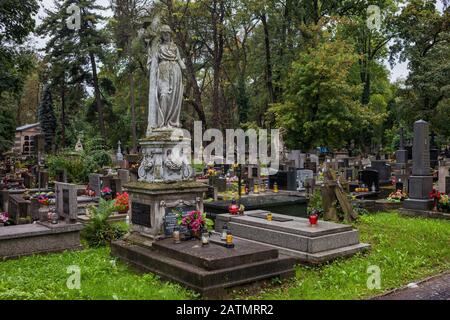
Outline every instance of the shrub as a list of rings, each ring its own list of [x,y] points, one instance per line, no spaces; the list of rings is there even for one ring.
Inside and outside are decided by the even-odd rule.
[[[320,214],[320,216],[323,216],[323,211],[322,197],[321,193],[320,188],[317,188],[309,200],[308,204],[308,208],[307,210],[308,214],[312,214],[313,212],[318,211]]]
[[[107,165],[111,164],[111,159],[108,153],[103,150],[86,150],[79,154],[74,154],[71,152],[63,152],[54,156],[48,156],[46,163],[52,176],[56,176],[56,171],[66,169],[69,181],[75,183],[87,183],[89,179],[89,174],[98,170]]]
[[[126,228],[122,225],[109,222],[108,219],[115,210],[116,210],[114,201],[107,201],[101,198],[98,207],[94,206],[90,207],[91,217],[82,232],[83,237],[91,247],[98,247],[107,245],[112,241],[121,239],[127,232]]]

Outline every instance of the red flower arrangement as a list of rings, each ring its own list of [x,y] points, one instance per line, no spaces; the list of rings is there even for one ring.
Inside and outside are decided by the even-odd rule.
[[[206,213],[203,213],[199,211],[193,211],[189,212],[184,217],[182,211],[177,212],[178,220],[178,224],[186,227],[193,233],[199,235],[199,233],[205,230],[212,230],[213,228],[214,222],[206,217]]]
[[[39,195],[38,200],[38,201],[41,205],[48,206],[50,205],[50,198],[46,195]]]
[[[129,197],[128,193],[125,192],[121,194],[117,193],[115,201],[115,206],[116,210],[120,212],[120,213],[124,213],[128,212],[129,208]]]
[[[434,206],[433,211],[437,211],[438,204],[440,199],[441,199],[441,193],[439,192],[435,189],[433,189],[429,194],[429,198],[433,200],[434,204]]]
[[[429,194],[429,198],[435,201],[441,200],[440,199],[441,197],[441,193],[439,192],[435,189],[433,189]]]

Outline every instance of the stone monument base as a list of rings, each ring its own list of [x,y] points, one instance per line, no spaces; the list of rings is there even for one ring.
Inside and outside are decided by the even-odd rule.
[[[421,210],[426,211],[431,210],[433,206],[433,202],[432,200],[412,199],[406,199],[403,204],[403,208],[405,209],[414,210]]]
[[[404,209],[421,210],[428,210],[432,209],[433,201],[429,199],[429,194],[433,187],[433,176],[411,176],[409,179],[409,198],[404,201]]]
[[[158,183],[136,182],[125,185],[125,188],[129,194],[131,207],[131,233],[140,235],[151,240],[156,240],[164,237],[164,219],[166,215],[176,209],[182,209],[183,211],[196,210],[203,212],[203,194],[208,190],[208,186],[194,181],[181,181],[177,182],[164,182]]]
[[[259,210],[257,211],[249,211],[243,216],[233,216],[228,214],[218,215],[216,219],[216,232],[221,232],[224,224],[228,227],[235,236],[241,238],[254,242],[263,243],[279,250],[280,253],[292,256],[299,262],[307,264],[321,264],[335,259],[341,257],[347,257],[362,251],[368,250],[370,245],[359,242],[359,232],[350,226],[323,221],[319,221],[317,225],[311,226],[307,219],[277,214],[273,214],[273,220],[268,222],[265,218],[268,212]]]
[[[125,241],[112,242],[111,253],[140,271],[155,273],[163,278],[177,282],[200,293],[209,298],[217,298],[223,296],[226,288],[234,287],[273,277],[289,277],[294,275],[294,268],[295,260],[291,257],[280,255],[276,249],[260,244],[236,238],[234,248],[226,248],[218,235],[211,237],[210,244],[205,246],[198,240],[183,241],[179,244],[175,244],[172,238],[154,242],[151,248],[131,244]]]

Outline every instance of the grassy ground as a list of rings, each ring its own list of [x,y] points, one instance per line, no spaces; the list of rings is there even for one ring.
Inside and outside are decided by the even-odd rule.
[[[260,290],[243,290],[232,292],[232,298],[253,299],[352,299],[365,298],[450,269],[450,223],[446,221],[404,218],[394,213],[382,213],[374,215],[363,216],[356,226],[361,231],[361,240],[373,245],[370,253],[345,260],[340,260],[317,268],[298,267],[296,278],[292,280],[280,281],[273,280]],[[124,265],[111,258],[107,248],[41,256],[27,257],[22,259],[0,262],[0,299],[197,299],[197,295],[177,285],[160,281],[155,275],[137,275]],[[381,289],[372,291],[367,288],[367,267],[375,265],[381,269]],[[67,268],[73,265],[79,266],[81,271],[81,290],[69,290],[66,285],[69,274]]]

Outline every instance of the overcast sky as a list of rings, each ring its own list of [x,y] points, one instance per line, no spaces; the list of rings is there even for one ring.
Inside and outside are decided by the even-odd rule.
[[[385,64],[390,71],[391,69],[391,81],[395,81],[402,78],[405,79],[409,72],[407,66],[407,62],[403,63],[397,63],[392,70],[387,61]],[[36,18],[38,25],[44,16],[45,16],[43,8],[52,8],[54,0],[41,0],[41,8]],[[39,37],[35,35],[33,38],[33,44],[36,48],[40,48],[44,47],[47,40]],[[110,0],[97,0],[97,3],[103,6],[108,7],[110,6]],[[438,0],[438,6],[439,10],[443,11],[443,4],[442,0]],[[108,10],[102,13],[105,16],[112,16],[112,11]]]

